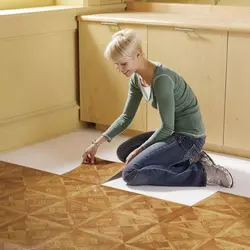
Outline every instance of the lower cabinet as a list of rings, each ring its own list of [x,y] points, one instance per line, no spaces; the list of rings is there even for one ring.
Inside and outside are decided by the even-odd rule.
[[[148,26],[148,59],[154,61],[160,62],[182,75],[188,84],[190,85],[197,96],[205,124],[208,144],[223,145],[223,141],[225,98],[226,55],[227,51],[227,33],[225,32],[185,29],[176,29],[172,27],[154,26]],[[147,117],[148,130],[153,130],[159,127],[160,123],[160,118],[156,110],[148,106]]]
[[[250,70],[250,34],[236,33],[229,33],[228,48],[227,82],[226,95],[225,129],[224,142],[225,146],[236,149],[241,150],[246,150],[250,151],[250,131],[249,133],[250,125],[250,78],[249,74]]]
[[[79,38],[80,68],[80,104],[81,108],[80,115],[80,119],[83,121],[104,125],[110,125],[122,112],[127,98],[128,88],[128,83],[129,79],[124,76],[115,69],[114,64],[104,58],[104,51],[106,47],[111,40],[112,36],[117,29],[117,25],[108,23],[92,22],[80,22],[79,29]],[[130,129],[140,131],[146,131],[146,103],[142,101],[135,117],[129,128]],[[147,55],[147,27],[142,25],[131,25],[127,24],[121,25],[119,24],[120,29],[128,28],[132,28],[136,30],[142,39],[142,44],[146,57]]]
[[[79,24],[80,79],[80,120],[108,126],[122,113],[126,101],[128,89],[128,79],[117,71],[112,63],[106,60],[103,53],[117,28],[132,28],[136,30],[142,39],[142,44],[145,55],[149,60],[160,62],[182,75],[186,81],[190,85],[197,96],[206,129],[208,149],[216,151],[233,154],[237,151],[237,155],[250,156],[250,135],[248,131],[250,123],[250,103],[249,99],[250,85],[249,71],[250,59],[250,34],[227,32],[197,29],[184,29],[171,27],[130,24],[117,24],[84,21]],[[129,129],[143,132],[157,129],[160,125],[160,118],[158,111],[153,109],[143,98],[135,118]]]

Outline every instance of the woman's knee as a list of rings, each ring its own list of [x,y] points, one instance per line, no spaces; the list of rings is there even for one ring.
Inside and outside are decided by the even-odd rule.
[[[117,156],[120,161],[125,162],[126,160],[127,155],[126,157],[125,152],[124,144],[122,144],[117,148],[116,152]]]
[[[136,176],[137,171],[136,168],[127,168],[127,167],[123,170],[122,175],[122,179],[129,185],[139,185],[136,182],[135,178]]]
[[[120,161],[125,162],[127,157],[131,152],[137,148],[147,140],[154,132],[155,131],[151,131],[133,137],[124,142],[117,148],[116,152],[117,156]]]

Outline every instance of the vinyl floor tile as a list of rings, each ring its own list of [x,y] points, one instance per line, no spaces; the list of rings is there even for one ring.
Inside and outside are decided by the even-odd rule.
[[[186,250],[203,249],[207,250],[226,249],[250,249],[250,199],[245,197],[221,192],[217,192],[192,206],[147,196],[133,192],[105,186],[101,183],[121,171],[122,167],[121,163],[98,159],[95,165],[81,165],[77,168],[61,175],[4,162],[0,162],[0,250],[7,250],[139,250]]]
[[[71,171],[64,174],[62,175],[64,176],[83,181],[88,183],[95,184],[99,184],[108,180],[118,173],[122,171],[124,164],[120,163],[117,163],[106,160],[101,160],[103,159],[96,158],[95,163],[90,165],[83,164]]]

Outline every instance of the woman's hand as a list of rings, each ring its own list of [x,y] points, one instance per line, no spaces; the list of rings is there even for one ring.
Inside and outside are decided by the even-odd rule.
[[[95,157],[98,147],[98,145],[94,144],[92,144],[87,148],[82,156],[83,160],[82,159],[82,164],[86,163],[86,164],[90,163],[93,164],[94,162]]]
[[[127,156],[125,164],[127,164],[137,155],[144,150],[141,150],[143,149],[138,148],[133,151]]]

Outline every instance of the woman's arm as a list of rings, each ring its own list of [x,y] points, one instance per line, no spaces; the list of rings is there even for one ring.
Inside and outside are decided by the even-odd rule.
[[[101,137],[96,140],[102,142],[105,140],[100,138],[105,137],[107,141],[111,141],[114,137],[121,133],[129,126],[133,119],[137,111],[140,104],[142,98],[142,94],[139,88],[135,83],[134,79],[131,78],[129,83],[129,87],[127,99],[122,113],[111,125],[102,135],[102,137]]]

